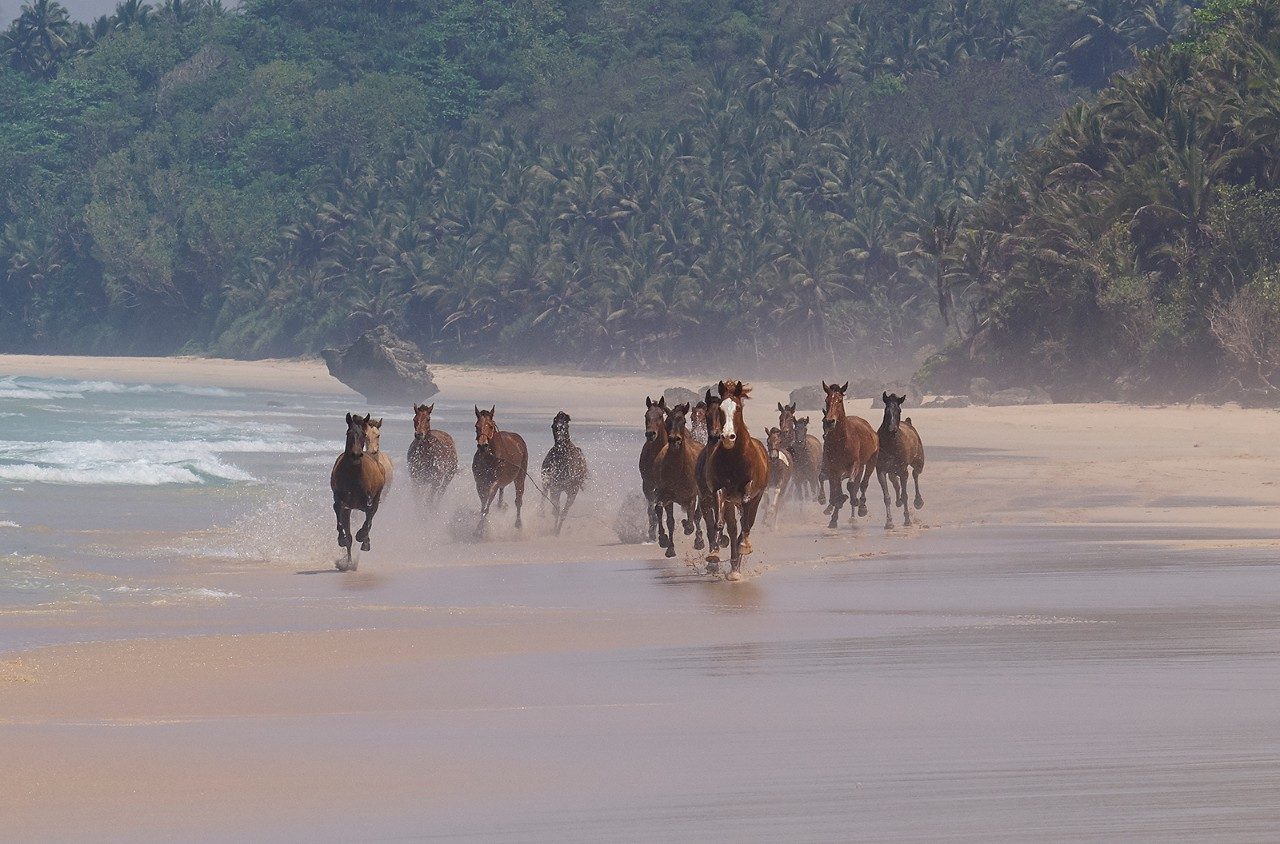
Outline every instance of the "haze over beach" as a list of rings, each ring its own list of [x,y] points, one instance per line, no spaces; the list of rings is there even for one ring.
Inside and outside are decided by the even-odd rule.
[[[469,477],[459,480],[437,519],[417,512],[407,483],[392,493],[359,572],[338,575],[323,473],[338,449],[343,409],[363,405],[312,363],[113,359],[107,382],[93,359],[0,358],[0,403],[9,437],[0,466],[8,560],[0,590],[0,732],[16,763],[3,768],[7,830],[17,838],[328,837],[466,836],[491,839],[764,838],[1268,838],[1275,825],[1278,585],[1274,413],[1234,408],[1085,405],[911,410],[930,451],[917,527],[884,532],[876,498],[856,529],[825,530],[818,504],[802,504],[777,532],[758,528],[742,584],[708,576],[682,536],[680,559],[665,561],[656,545],[620,544],[611,526],[624,496],[634,489],[643,395],[660,392],[671,378],[567,376],[509,370],[439,369],[435,416],[467,453],[473,403],[489,401],[540,457],[552,408],[570,408],[594,478],[558,541],[531,503],[522,538],[510,530],[511,511],[496,511],[492,538],[470,539],[476,505]],[[407,408],[380,408],[390,454],[401,456],[410,438]],[[784,391],[758,383],[747,418],[761,428]],[[160,466],[190,476],[146,486]]]
[[[19,840],[1045,840],[1272,841],[1280,824],[1280,526],[1280,120],[1280,0],[433,0],[407,3],[340,0],[0,0],[0,716],[2,836]]]

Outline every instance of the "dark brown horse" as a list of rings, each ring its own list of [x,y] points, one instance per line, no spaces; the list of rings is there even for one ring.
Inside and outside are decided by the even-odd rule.
[[[766,435],[766,449],[769,462],[768,488],[773,490],[764,521],[772,527],[776,528],[784,496],[792,481],[795,471],[795,462],[789,438],[784,435],[779,427],[769,428]]]
[[[370,428],[379,428],[381,419],[376,426],[369,415],[361,417],[348,413],[346,417],[347,431],[344,451],[336,460],[331,473],[331,488],[334,499],[333,507],[337,519],[338,545],[346,550],[346,563],[338,562],[339,571],[354,570],[356,566],[351,556],[353,541],[350,526],[352,509],[366,512],[365,521],[355,537],[361,544],[361,550],[368,551],[371,547],[369,537],[373,519],[379,505],[385,482],[384,470],[376,459],[366,454],[367,432]]]
[[[924,452],[921,439],[910,418],[901,418],[901,409],[906,396],[900,397],[886,392],[882,396],[884,406],[884,416],[878,432],[880,446],[876,466],[877,479],[882,489],[886,511],[886,530],[893,527],[892,510],[886,476],[891,480],[895,491],[895,502],[903,508],[903,526],[911,526],[911,520],[908,505],[907,474],[910,468],[915,487],[914,505],[917,510],[922,508],[924,503],[919,486],[919,475],[924,469]]]
[[[700,445],[704,446],[708,445],[707,424],[706,418],[707,412],[707,401],[701,401],[693,407],[690,416],[689,425],[691,438]]]
[[[839,511],[845,501],[850,501],[851,519],[855,513],[866,515],[865,491],[875,464],[879,442],[876,433],[865,420],[845,413],[844,398],[848,385],[827,385],[824,381],[823,388],[826,393],[826,408],[824,416],[823,473],[830,485],[829,505],[831,509],[829,528],[837,527]],[[847,480],[848,497],[840,490],[841,482]]]
[[[706,529],[708,550],[706,561],[711,564],[718,564],[720,516],[719,497],[711,487],[706,467],[714,445],[718,440],[723,430],[724,420],[720,412],[721,399],[707,389],[704,401],[700,403],[704,407],[703,422],[707,437],[707,443],[699,453],[695,466],[695,474],[699,488],[699,511]],[[713,570],[709,564],[707,570]]]
[[[793,484],[798,500],[805,500],[809,494],[815,495],[818,502],[825,504],[825,496],[821,483],[821,441],[807,433],[809,417],[798,418],[795,414],[796,403],[785,405],[778,403],[779,419],[779,428],[793,459]]]
[[[528,453],[526,443],[520,435],[498,429],[495,419],[496,406],[487,411],[475,408],[476,421],[475,425],[477,449],[473,461],[473,473],[481,505],[480,519],[475,532],[480,536],[486,527],[489,511],[494,498],[507,485],[514,484],[516,513],[515,528],[522,528],[521,512],[525,482],[528,468]]]
[[[431,420],[434,404],[421,406],[414,404],[414,438],[409,447],[407,458],[410,477],[417,488],[423,491],[427,502],[434,503],[440,499],[458,471],[458,455],[454,439],[446,432],[432,428]]]
[[[685,515],[682,524],[686,536],[696,532],[694,549],[702,549],[704,545],[699,508],[699,488],[696,466],[703,447],[692,440],[686,427],[689,404],[685,403],[669,409],[666,424],[666,442],[655,464],[654,508],[658,523],[659,544],[665,548],[666,557],[676,557],[674,545],[674,507],[680,505]]]
[[[704,465],[706,487],[715,495],[719,517],[717,525],[722,522],[728,535],[731,552],[731,567],[726,577],[730,580],[740,580],[742,555],[751,553],[750,533],[769,478],[768,458],[764,447],[750,433],[745,422],[743,411],[744,402],[749,398],[750,387],[739,381],[720,381],[718,387],[721,402],[714,410],[708,409],[709,433],[715,439]],[[718,563],[718,556],[713,549],[708,555],[708,563]]]
[[[552,423],[553,445],[541,463],[541,475],[546,494],[552,504],[554,520],[554,533],[559,535],[565,519],[577,496],[588,478],[588,469],[584,453],[569,437],[569,424],[571,417],[561,410],[554,418]],[[562,509],[560,501],[562,495],[567,496]]]
[[[655,506],[654,490],[655,478],[655,467],[658,456],[666,444],[666,421],[667,409],[664,396],[656,402],[647,396],[644,420],[646,441],[641,451],[639,462],[642,490],[648,505],[649,518],[648,541],[655,541],[658,527]]]

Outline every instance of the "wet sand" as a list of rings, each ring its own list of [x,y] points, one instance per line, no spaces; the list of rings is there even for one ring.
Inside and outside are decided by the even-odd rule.
[[[296,559],[217,561],[153,573],[153,583],[223,590],[236,601],[18,611],[0,620],[0,739],[13,762],[0,768],[7,834],[16,838],[473,838],[482,840],[823,839],[1272,839],[1280,814],[1280,594],[1276,414],[1259,410],[1102,405],[912,411],[929,451],[920,526],[886,532],[876,483],[869,492],[870,517],[829,532],[815,504],[793,509],[779,531],[758,530],[746,581],[735,585],[701,574],[683,536],[679,559],[612,539],[606,523],[615,499],[587,505],[557,541],[531,512],[525,541],[515,541],[500,511],[492,539],[473,546],[419,523],[403,488],[355,574],[329,573],[332,555],[300,542]],[[604,425],[633,426],[650,380],[446,373],[437,378],[451,401],[494,400],[539,412],[560,402]],[[598,483],[630,483],[631,454],[602,456]],[[762,384],[749,418],[759,427],[781,391]],[[208,361],[219,386],[249,387]],[[171,380],[192,383],[175,361]],[[12,642],[68,641],[29,648]],[[465,503],[469,478],[454,488]]]

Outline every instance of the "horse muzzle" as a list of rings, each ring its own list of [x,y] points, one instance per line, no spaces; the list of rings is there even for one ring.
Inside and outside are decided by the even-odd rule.
[[[823,430],[831,430],[835,425],[835,420],[827,419],[823,419]]]
[[[415,432],[414,436],[415,440],[420,441],[426,439],[427,435],[424,433],[419,432]]]
[[[646,440],[651,441],[655,440],[657,436],[656,432],[652,431],[646,431],[645,436]]]
[[[736,434],[725,434],[721,436],[721,440],[725,443],[727,447],[732,447],[736,442]]]

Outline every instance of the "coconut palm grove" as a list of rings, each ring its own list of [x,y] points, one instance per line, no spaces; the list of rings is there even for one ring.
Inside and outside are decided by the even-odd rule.
[[[250,0],[233,9],[208,0],[124,1],[111,16],[76,22],[53,0],[30,0],[0,38],[0,343],[5,351],[158,354],[197,352],[248,358],[311,353],[384,325],[440,360],[536,361],[602,368],[715,362],[730,350],[765,371],[841,365],[897,365],[942,392],[975,376],[1048,385],[1059,398],[1228,396],[1270,402],[1280,386],[1280,0],[1215,0],[1204,6],[1171,0],[515,0]]]

